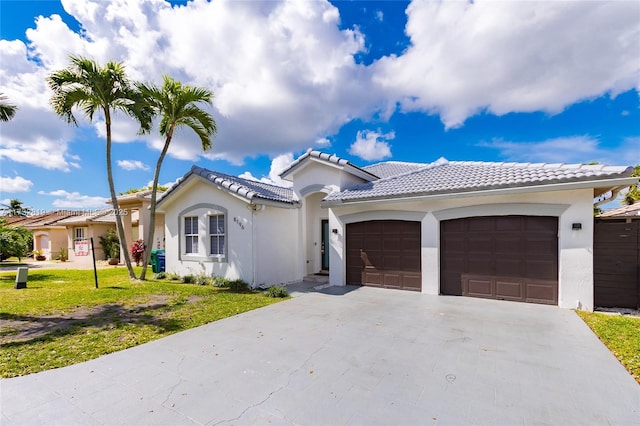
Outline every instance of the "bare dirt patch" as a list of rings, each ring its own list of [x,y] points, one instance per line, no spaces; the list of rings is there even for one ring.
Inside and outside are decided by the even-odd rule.
[[[109,304],[90,307],[81,307],[67,314],[40,316],[27,316],[4,314],[0,314],[0,344],[25,341],[42,338],[48,335],[64,332],[75,326],[82,326],[103,327],[116,323],[129,323],[152,324],[161,322],[167,316],[163,309],[169,306],[173,297],[168,295],[151,295],[137,300],[129,301],[125,304]],[[191,296],[186,299],[186,303],[195,303],[203,298],[199,296]]]

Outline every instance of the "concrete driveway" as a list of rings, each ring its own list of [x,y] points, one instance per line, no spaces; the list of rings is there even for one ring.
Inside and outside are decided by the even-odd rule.
[[[26,424],[155,424],[178,425],[198,424],[403,425],[450,424],[516,425],[545,424],[569,425],[612,424],[640,424],[640,387],[573,311],[546,306],[457,297],[438,297],[400,291],[358,288],[345,294],[309,293],[284,302],[193,329],[157,341],[77,365],[0,382],[1,425]]]

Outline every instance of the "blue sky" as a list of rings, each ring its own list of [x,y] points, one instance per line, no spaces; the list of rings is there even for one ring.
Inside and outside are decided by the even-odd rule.
[[[124,62],[130,78],[159,83],[164,73],[189,84],[206,87],[216,93],[212,113],[220,128],[210,153],[201,154],[194,134],[178,133],[164,165],[160,183],[172,183],[196,164],[216,171],[279,183],[277,173],[309,147],[335,154],[362,166],[382,161],[432,162],[442,157],[452,160],[576,163],[596,161],[616,165],[640,164],[640,3],[632,1],[603,2],[393,1],[197,1],[193,2],[76,0],[52,1],[0,0],[0,91],[20,108],[14,120],[0,124],[0,202],[16,197],[39,212],[61,208],[88,209],[101,208],[108,197],[102,128],[99,116],[92,124],[82,118],[77,129],[68,125],[51,111],[45,76],[68,65],[69,54]],[[132,122],[120,116],[114,124],[114,174],[117,192],[145,186],[150,182],[162,139],[155,133],[139,138]]]

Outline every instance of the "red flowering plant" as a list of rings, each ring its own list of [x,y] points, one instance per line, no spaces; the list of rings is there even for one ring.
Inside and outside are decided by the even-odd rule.
[[[136,262],[136,266],[140,266],[140,263],[142,259],[143,254],[146,248],[143,239],[138,239],[140,240],[135,241],[132,246],[131,253],[134,260]]]

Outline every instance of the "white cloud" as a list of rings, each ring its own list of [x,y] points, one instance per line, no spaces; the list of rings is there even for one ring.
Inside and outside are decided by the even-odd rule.
[[[407,10],[410,47],[402,55],[385,57],[371,66],[358,65],[353,56],[365,51],[365,36],[356,28],[341,28],[339,10],[327,1],[302,2],[293,0],[263,2],[197,1],[174,7],[162,0],[119,1],[85,0],[61,0],[65,10],[81,23],[81,34],[71,31],[58,16],[39,18],[34,28],[27,31],[29,42],[0,40],[0,77],[3,92],[21,108],[14,120],[3,125],[0,155],[11,160],[64,171],[79,167],[79,162],[71,157],[68,144],[79,134],[51,111],[45,77],[52,71],[68,66],[68,53],[93,57],[103,64],[108,60],[123,61],[130,77],[159,83],[164,73],[189,84],[207,87],[215,92],[213,114],[219,130],[211,152],[203,155],[198,138],[189,130],[178,131],[168,154],[182,160],[223,159],[237,165],[247,156],[299,151],[309,146],[327,146],[325,136],[336,134],[345,123],[377,114],[384,119],[392,114],[398,102],[404,110],[439,114],[447,127],[459,126],[472,114],[485,110],[498,115],[514,111],[559,111],[576,101],[638,87],[637,33],[637,5],[633,2],[443,2],[413,1]],[[156,133],[142,138],[135,135],[139,127],[129,119],[118,116],[114,121],[113,142],[145,141],[153,150],[160,151],[163,141]],[[105,129],[98,115],[92,124],[78,118],[84,132],[88,127],[102,137]]]
[[[370,89],[369,70],[355,63],[353,55],[364,49],[364,36],[354,29],[340,29],[339,11],[327,1],[303,2],[294,1],[264,2],[189,2],[186,6],[172,8],[166,3],[156,0],[133,2],[64,1],[65,9],[81,22],[90,41],[85,47],[93,55],[102,60],[108,58],[125,61],[131,77],[158,81],[164,72],[187,83],[208,87],[215,92],[215,108],[211,110],[218,124],[219,134],[214,140],[214,150],[204,158],[223,158],[240,165],[244,157],[258,153],[275,154],[305,147],[328,134],[332,134],[355,116],[369,117],[383,98]],[[186,131],[173,142],[168,155],[181,159],[194,160],[201,156],[200,142],[190,131]],[[131,129],[127,129],[114,140],[133,140]],[[146,142],[155,149],[160,149],[161,141],[152,135]],[[52,41],[47,49],[56,48]]]
[[[375,16],[376,20],[380,21],[378,22],[383,22],[384,18],[384,13],[382,11],[378,10],[377,12],[376,10]]]
[[[272,160],[268,177],[257,178],[253,176],[251,172],[247,171],[239,175],[239,177],[250,180],[262,182],[283,187],[288,187],[293,186],[291,182],[281,179],[280,174],[289,167],[294,160],[293,153],[286,153],[276,157]]]
[[[541,141],[520,142],[506,141],[502,139],[495,139],[490,142],[479,143],[478,146],[500,150],[500,156],[507,161],[526,162],[561,163],[587,163],[595,161],[601,164],[618,165],[634,165],[640,163],[640,138],[628,138],[624,140],[617,146],[608,146],[604,148],[600,146],[600,141],[596,138],[584,135],[550,139]]]
[[[381,160],[392,156],[390,146],[388,141],[395,138],[395,132],[391,132],[383,134],[378,131],[364,130],[357,132],[356,141],[350,146],[349,153],[367,161],[372,161]]]
[[[138,160],[118,160],[117,162],[118,166],[125,170],[130,171],[138,169],[141,170],[147,171],[151,168],[147,165]]]
[[[638,6],[636,2],[577,1],[557,2],[539,1],[515,2],[478,0],[474,2],[447,2],[413,1],[407,9],[408,20],[406,31],[412,45],[400,56],[385,57],[374,65],[376,71],[374,79],[388,93],[392,103],[399,101],[403,110],[438,114],[447,128],[461,126],[468,117],[485,110],[497,115],[513,112],[545,111],[556,114],[572,103],[610,93],[614,95],[633,88],[640,89],[638,53],[639,36],[638,25]]]
[[[331,146],[331,142],[329,139],[325,138],[319,138],[321,139],[316,140],[315,144],[316,146],[325,148]]]
[[[0,177],[0,191],[5,192],[13,193],[20,192],[28,192],[31,188],[33,186],[33,182],[20,176],[13,177],[15,178],[7,177]]]
[[[70,192],[61,189],[49,192],[39,191],[38,194],[43,195],[47,195],[57,197],[62,197],[55,199],[52,203],[52,205],[57,208],[105,208],[107,207],[106,203],[107,199],[103,197],[95,196],[82,195],[78,192]]]

